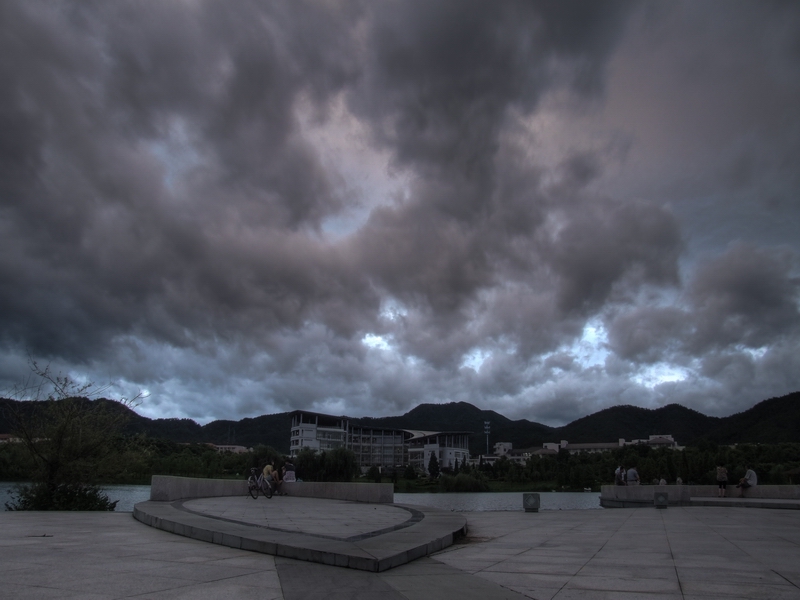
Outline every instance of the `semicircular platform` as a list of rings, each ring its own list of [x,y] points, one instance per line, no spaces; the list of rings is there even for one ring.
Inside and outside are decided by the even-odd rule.
[[[148,501],[137,504],[132,515],[142,523],[179,535],[236,548],[325,564],[378,572],[398,566],[445,548],[466,532],[466,518],[462,514],[425,507],[393,504],[370,504],[338,500],[285,496],[253,499],[249,497],[228,496],[162,502]]]

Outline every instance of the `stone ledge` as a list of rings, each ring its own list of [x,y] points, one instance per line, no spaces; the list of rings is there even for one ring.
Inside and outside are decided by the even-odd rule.
[[[654,506],[654,493],[659,492],[667,492],[670,506],[711,506],[726,507],[733,506],[761,508],[800,508],[800,486],[757,486],[746,490],[743,498],[739,498],[737,489],[729,485],[728,498],[717,498],[718,486],[678,485],[656,486],[649,485],[631,486],[620,486],[606,485],[601,488],[600,504],[605,508],[639,508]]]

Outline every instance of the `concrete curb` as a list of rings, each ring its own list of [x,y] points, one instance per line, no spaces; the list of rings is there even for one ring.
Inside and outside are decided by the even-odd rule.
[[[466,517],[462,514],[443,511],[426,507],[395,505],[417,515],[405,526],[354,539],[343,539],[277,530],[242,522],[205,516],[183,509],[182,501],[166,502],[147,501],[134,505],[133,517],[146,525],[185,537],[235,548],[323,564],[376,572],[382,572],[439,551],[453,544],[454,540],[466,533]]]

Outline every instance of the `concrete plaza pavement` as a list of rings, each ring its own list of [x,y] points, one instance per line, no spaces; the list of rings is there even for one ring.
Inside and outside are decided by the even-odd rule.
[[[469,535],[443,551],[384,572],[375,573],[311,563],[235,549],[178,536],[139,523],[128,513],[0,513],[0,598],[175,599],[255,598],[297,600],[353,598],[390,600],[520,598],[553,599],[641,598],[646,600],[736,598],[800,599],[800,511],[744,508],[684,507],[661,510],[650,508],[567,511],[466,513]],[[326,500],[318,500],[318,512],[326,514]]]

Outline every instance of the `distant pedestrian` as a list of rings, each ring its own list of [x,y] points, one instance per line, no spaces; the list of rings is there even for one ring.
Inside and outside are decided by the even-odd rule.
[[[728,478],[728,473],[726,467],[720,463],[716,469],[716,475],[718,486],[718,497],[724,498],[726,495],[726,489]]]
[[[621,465],[616,468],[615,474],[615,485],[620,486],[625,486],[625,468]]]
[[[740,489],[740,497],[744,497],[744,490],[751,487],[755,487],[757,484],[757,477],[755,473],[749,465],[746,468],[746,472],[745,476],[741,479],[739,483],[736,487]]]
[[[627,470],[626,477],[626,485],[631,486],[635,486],[639,485],[640,481],[639,475],[634,464]]]

